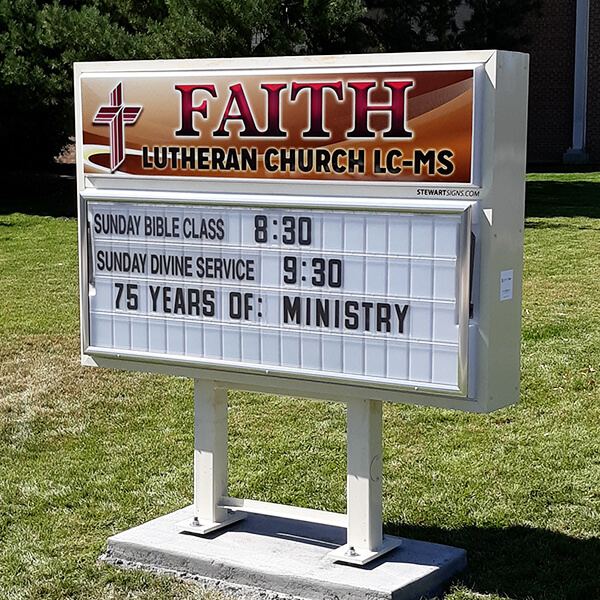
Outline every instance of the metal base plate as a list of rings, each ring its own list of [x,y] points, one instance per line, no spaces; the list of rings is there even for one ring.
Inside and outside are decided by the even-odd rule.
[[[205,535],[223,528],[246,518],[247,514],[240,511],[229,512],[227,519],[219,522],[215,522],[199,520],[195,517],[186,519],[177,523],[176,526],[180,531],[190,533],[201,535]]]
[[[346,544],[328,553],[327,557],[336,562],[343,562],[349,564],[358,565],[362,566],[387,553],[401,546],[403,541],[399,538],[388,536],[384,536],[383,543],[373,550],[363,548],[359,548]]]

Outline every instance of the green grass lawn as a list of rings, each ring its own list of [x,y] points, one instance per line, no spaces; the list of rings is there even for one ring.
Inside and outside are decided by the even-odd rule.
[[[575,600],[600,599],[600,395],[597,389],[600,353],[600,173],[529,176],[525,240],[521,403],[486,416],[390,404],[384,405],[384,520],[387,533],[466,548],[470,568],[448,591],[444,600]],[[79,358],[76,221],[14,213],[0,216],[0,599],[124,598],[222,598],[217,594],[171,578],[120,570],[97,562],[109,535],[192,503],[193,391],[189,380],[80,367]],[[230,394],[230,493],[235,496],[341,511],[345,510],[345,409],[341,405],[239,393]]]

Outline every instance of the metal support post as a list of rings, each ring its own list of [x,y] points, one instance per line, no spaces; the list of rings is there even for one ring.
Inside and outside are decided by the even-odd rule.
[[[182,529],[199,534],[206,534],[244,518],[245,514],[241,512],[232,513],[219,505],[227,495],[228,446],[227,441],[228,424],[227,405],[227,389],[217,387],[214,381],[194,380],[194,516],[191,522],[180,524]]]
[[[347,404],[347,515],[348,519],[347,544],[330,553],[330,557],[337,561],[362,565],[395,548],[401,544],[399,538],[383,538],[382,497],[382,402],[369,400],[349,400]]]

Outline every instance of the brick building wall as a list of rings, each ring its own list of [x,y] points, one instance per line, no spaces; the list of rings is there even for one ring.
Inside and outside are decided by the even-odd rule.
[[[572,145],[574,74],[576,12],[577,0],[542,0],[541,16],[530,16],[522,28],[529,37],[529,42],[519,49],[530,54],[530,79],[528,145],[528,163],[561,163],[564,154]],[[600,2],[592,0],[590,4],[590,28],[588,74],[588,97],[586,149],[592,162],[600,163]]]
[[[588,73],[587,116],[586,148],[590,158],[590,162],[596,163],[600,163],[600,2],[597,0],[592,0],[590,4],[590,27],[589,50]]]
[[[574,81],[574,63],[576,0],[543,0],[542,12],[540,16],[530,17],[523,27],[531,41],[520,50],[530,53],[529,118],[528,125],[528,162],[534,163],[551,162],[562,162],[563,153],[572,145],[572,116]]]

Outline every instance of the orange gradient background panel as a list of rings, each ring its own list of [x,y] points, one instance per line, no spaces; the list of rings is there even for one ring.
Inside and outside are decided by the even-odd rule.
[[[111,90],[122,81],[124,106],[141,106],[142,110],[135,124],[124,126],[126,158],[117,171],[134,175],[258,179],[458,183],[469,184],[472,180],[474,82],[473,69],[416,72],[302,73],[285,72],[278,75],[237,75],[206,73],[160,74],[153,76],[119,76],[83,77],[81,83],[85,173],[106,173],[108,164],[109,126],[92,123],[100,107],[107,105]],[[382,135],[390,126],[390,111],[369,111],[368,125],[376,137],[361,139],[349,138],[347,134],[354,128],[355,92],[346,84],[354,82],[376,82],[368,98],[369,105],[390,105],[391,91],[383,85],[387,81],[412,81],[405,94],[405,127],[413,136],[394,140]],[[330,152],[340,149],[342,158],[351,150],[365,155],[363,172],[347,169],[340,173],[278,169],[273,173],[265,168],[264,153],[282,150],[326,149]],[[181,161],[162,169],[150,163],[154,147],[161,148],[219,148],[228,153],[248,149],[257,157],[256,168],[243,171],[214,168],[181,168]],[[222,137],[212,135],[220,126],[230,98],[230,87],[241,83],[258,131],[265,131],[268,125],[267,94],[261,84],[287,84],[280,94],[279,124],[286,137],[240,137],[244,125],[240,119],[229,118],[225,127],[230,136]],[[300,83],[342,83],[342,100],[331,90],[323,91],[323,128],[331,134],[328,138],[307,138],[302,135],[310,126],[310,89],[301,90],[291,101],[292,82]],[[182,94],[176,89],[177,85],[214,85],[216,97],[203,90],[194,91],[193,105],[198,106],[206,100],[206,118],[196,112],[192,115],[192,123],[199,136],[179,136],[174,133],[181,129]],[[418,175],[413,165],[404,166],[403,161],[413,161],[416,152],[431,152],[451,152],[452,172],[444,175],[443,165],[437,161],[433,174],[425,166]],[[394,167],[397,172],[378,172],[375,155],[385,157],[390,150],[395,150]],[[235,101],[229,116],[239,115]],[[143,161],[142,151],[145,146],[149,160]],[[346,167],[346,159],[340,158],[340,164]]]

